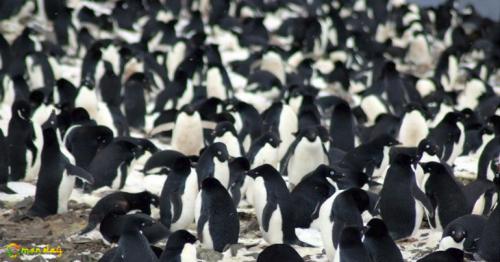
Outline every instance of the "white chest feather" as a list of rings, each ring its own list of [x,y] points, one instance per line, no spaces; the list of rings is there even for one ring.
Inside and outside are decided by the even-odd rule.
[[[182,200],[182,211],[180,216],[178,220],[172,223],[171,228],[172,232],[182,229],[186,229],[194,221],[195,215],[195,206],[196,198],[198,194],[198,186],[197,175],[193,169],[191,173],[186,180],[185,185],[184,192],[181,198]]]
[[[207,91],[207,97],[214,97],[218,98],[222,100],[226,100],[227,97],[226,88],[224,85],[221,73],[219,69],[215,67],[211,67],[207,72],[207,79],[206,83]]]
[[[179,114],[177,118],[175,126],[173,130],[172,139],[172,147],[182,153],[188,155],[197,155],[203,146],[203,132],[201,119],[199,114],[196,112],[191,116],[184,113]]]
[[[414,110],[414,111],[407,113],[404,117],[401,126],[398,139],[402,144],[403,146],[414,147],[418,146],[419,142],[427,136],[429,131],[425,119],[419,111]]]
[[[216,137],[213,142],[220,142],[226,145],[227,150],[230,156],[235,157],[240,157],[241,155],[241,151],[240,144],[238,138],[234,136],[231,132],[226,132],[220,137]]]
[[[255,156],[253,162],[251,163],[251,167],[254,168],[260,166],[264,164],[269,164],[273,166],[275,168],[277,168],[279,163],[279,149],[277,148],[272,147],[270,144],[266,143],[259,151]]]
[[[219,158],[214,158],[214,177],[226,188],[228,188],[229,184],[229,170],[228,163],[227,161],[221,162],[217,159]]]
[[[291,184],[296,185],[300,182],[305,175],[312,171],[321,164],[325,164],[326,162],[325,155],[322,146],[322,142],[318,136],[313,142],[309,142],[305,137],[298,143],[296,147],[293,155],[290,159],[288,163],[288,172],[289,180]]]

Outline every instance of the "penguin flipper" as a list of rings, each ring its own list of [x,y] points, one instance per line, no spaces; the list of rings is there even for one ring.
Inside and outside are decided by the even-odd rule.
[[[271,217],[273,213],[277,208],[277,201],[275,197],[273,196],[268,196],[267,202],[265,207],[264,208],[262,216],[262,225],[265,232],[268,232],[269,230],[269,226]]]
[[[284,176],[288,176],[288,164],[299,141],[300,140],[295,139],[295,140],[289,147],[283,158],[281,159],[280,164],[280,173]]]
[[[175,125],[175,122],[168,122],[159,125],[155,127],[149,132],[149,136],[152,137],[162,132],[170,131],[174,129]]]
[[[173,216],[171,222],[174,223],[180,218],[182,211],[182,203],[181,194],[177,191],[170,193],[170,200],[173,207]]]
[[[16,194],[16,192],[8,187],[7,184],[1,184],[0,187],[0,192],[8,194]]]
[[[427,196],[421,190],[416,183],[416,181],[412,181],[411,188],[411,194],[424,208],[429,216],[432,217],[434,216],[434,210],[431,202]]]
[[[87,183],[92,184],[94,183],[94,179],[93,175],[84,169],[80,167],[73,165],[69,163],[66,163],[66,169],[69,175],[73,175],[82,179],[87,182]]]

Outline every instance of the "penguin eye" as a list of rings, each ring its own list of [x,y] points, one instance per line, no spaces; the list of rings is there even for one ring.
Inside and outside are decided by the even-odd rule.
[[[218,156],[219,155],[222,155],[222,152],[221,151],[217,151]]]
[[[334,175],[336,173],[334,171],[330,171],[330,175]]]
[[[270,137],[269,142],[273,142],[273,138],[271,138]]]

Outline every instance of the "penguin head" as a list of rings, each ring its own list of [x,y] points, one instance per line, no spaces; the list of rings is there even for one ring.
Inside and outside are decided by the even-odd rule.
[[[431,141],[429,139],[425,138],[419,144],[417,148],[418,156],[421,157],[424,152],[432,156],[436,155],[439,149],[437,145]]]
[[[310,142],[312,142],[319,136],[317,128],[313,127],[311,127],[304,129],[302,132],[303,137],[308,138],[306,139]]]
[[[91,120],[90,117],[90,116],[86,109],[80,107],[73,109],[71,112],[70,119],[71,117],[71,123],[74,124],[79,124],[87,122]]]
[[[156,207],[158,207],[160,203],[160,201],[159,197],[155,195],[148,191],[144,191],[137,194],[137,199],[136,197],[133,201],[135,206],[148,205],[152,205]],[[139,205],[136,204],[140,203],[139,204]]]
[[[222,137],[226,132],[230,132],[231,134],[236,135],[237,134],[236,130],[231,122],[227,121],[222,121],[224,122],[219,122],[216,127],[212,133],[213,136],[216,137]]]
[[[367,224],[364,229],[364,233],[366,237],[372,237],[376,238],[380,237],[389,236],[389,235],[387,227],[382,219],[378,218],[372,218]]]
[[[165,250],[179,249],[183,248],[185,244],[193,244],[197,241],[196,237],[187,231],[185,230],[177,230],[168,237],[168,239]]]
[[[31,108],[30,104],[26,101],[22,100],[17,100],[12,106],[12,115],[14,115],[26,121],[30,121],[31,113]]]
[[[248,176],[254,179],[260,176],[265,176],[269,174],[276,173],[279,175],[279,172],[272,166],[268,164],[264,164],[246,172],[247,176]]]
[[[372,141],[375,145],[380,146],[392,146],[400,144],[400,142],[395,139],[395,138],[388,134],[381,134],[381,135],[373,139]]]
[[[394,164],[400,165],[403,166],[409,166],[415,162],[415,159],[411,155],[403,153],[400,153],[396,155],[392,161],[391,165]]]
[[[208,146],[205,151],[210,152],[210,155],[211,153],[212,157],[217,158],[219,162],[224,162],[229,160],[230,158],[229,154],[228,153],[226,145],[220,142],[216,142]]]
[[[143,213],[135,213],[137,214],[126,215],[126,217],[123,225],[123,229],[124,231],[137,230],[141,230],[147,227],[148,227],[152,226],[155,222],[155,220],[149,216]]]
[[[262,139],[263,139],[265,144],[270,144],[273,148],[277,148],[281,143],[281,140],[279,136],[276,132],[270,131],[262,135]]]
[[[461,242],[467,237],[467,230],[460,225],[456,224],[455,225],[447,230],[444,235],[449,236],[451,236],[456,243],[460,243]]]
[[[447,169],[443,164],[436,162],[429,162],[427,163],[421,163],[421,166],[424,172],[432,175],[437,174],[435,175],[444,174],[448,174],[448,170]]]
[[[463,116],[461,112],[451,112],[447,113],[442,121],[449,123],[456,123],[463,120]]]

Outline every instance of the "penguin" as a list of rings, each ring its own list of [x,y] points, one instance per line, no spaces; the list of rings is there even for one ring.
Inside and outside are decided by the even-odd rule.
[[[456,248],[464,251],[465,255],[469,257],[473,257],[471,256],[478,251],[478,243],[484,228],[486,224],[487,218],[483,216],[470,214],[471,215],[465,215],[455,219],[448,224],[444,229],[441,239],[439,243],[439,250],[446,250],[450,248]]]
[[[290,106],[282,102],[275,102],[267,109],[262,113],[262,119],[265,130],[273,130],[278,133],[279,137],[282,142],[279,147],[279,159],[281,160],[284,156],[288,149],[295,139],[294,135],[298,130],[298,119],[296,114]]]
[[[404,261],[403,257],[400,250],[391,237],[385,224],[382,219],[376,218],[372,218],[367,224],[364,229],[364,233],[363,244],[367,250],[371,257],[371,261],[376,262],[388,261],[393,262],[400,262]]]
[[[119,192],[111,193],[97,201],[95,205],[92,208],[89,215],[87,226],[82,230],[80,234],[85,234],[93,230],[106,216],[112,214],[119,215],[123,215],[133,210],[141,210],[141,212],[147,215],[151,215],[151,205],[158,207],[160,203],[160,198],[147,191],[137,193]]]
[[[415,105],[407,105],[406,108],[405,113],[402,119],[401,125],[399,129],[398,140],[403,146],[414,147],[418,146],[419,142],[428,136],[429,130],[426,119],[426,114],[422,109]]]
[[[124,224],[127,219],[128,215],[110,213],[104,217],[99,226],[99,231],[104,240],[109,243],[117,243],[122,233]],[[149,243],[154,244],[168,237],[170,231],[164,225],[160,223],[155,221],[151,226],[146,227],[142,230],[142,234],[145,236]]]
[[[217,124],[212,134],[214,137],[213,142],[220,142],[226,145],[227,151],[228,149],[228,154],[232,157],[240,157],[244,155],[243,147],[240,142],[235,128],[232,123],[228,121],[224,121]]]
[[[232,115],[235,120],[234,126],[238,132],[239,137],[242,142],[245,152],[248,152],[253,140],[257,139],[260,136],[263,129],[261,116],[255,107],[247,103],[237,100],[235,100],[230,103],[226,109]]]
[[[106,147],[113,139],[113,132],[108,128],[104,126],[92,125],[84,126],[78,126],[67,131],[64,137],[64,143],[69,152],[74,156],[76,165],[85,169],[87,169],[96,153]]]
[[[494,182],[483,179],[478,179],[467,184],[463,189],[465,195],[468,201],[468,204],[471,209],[471,214],[483,215],[488,216],[493,209],[499,198],[498,196],[497,187]]]
[[[304,176],[315,169],[322,164],[328,164],[328,154],[322,140],[320,128],[311,127],[300,131],[292,145],[290,146],[288,151],[284,158],[280,164],[280,170],[282,174],[289,177],[290,188],[292,189],[301,181]]]
[[[303,262],[304,260],[297,252],[294,248],[287,244],[274,244],[267,247],[259,254],[257,258],[257,262],[265,262],[282,261],[299,262]]]
[[[155,121],[155,128],[149,132],[151,136],[159,133],[172,130],[172,148],[186,155],[198,155],[200,151],[204,146],[203,123],[199,112],[191,105],[187,105],[179,112],[174,114],[174,117],[168,115],[168,111],[158,117]],[[161,118],[172,118],[165,121]]]
[[[341,232],[336,255],[334,261],[351,262],[358,262],[356,261],[365,262],[370,262],[372,261],[368,252],[361,240],[362,236],[361,235],[362,228],[354,226],[345,226]]]
[[[275,244],[279,243],[305,245],[303,242],[299,241],[295,233],[295,229],[294,225],[293,216],[294,209],[291,197],[285,182],[278,171],[270,165],[265,164],[251,170],[246,174],[254,179],[253,190],[253,202],[260,230],[263,236],[264,240],[270,244]]]
[[[228,190],[233,200],[234,205],[238,208],[242,195],[245,191],[243,190],[243,186],[245,182],[246,175],[245,175],[248,170],[250,170],[250,164],[247,158],[243,157],[237,157],[239,158],[234,158],[229,162],[230,178],[230,185]]]
[[[418,260],[416,261],[419,262],[433,262],[437,261],[456,262],[463,262],[464,260],[464,254],[462,250],[454,248],[452,248],[442,251],[436,251],[429,254]]]
[[[462,185],[457,182],[449,169],[441,163],[435,162],[421,164],[421,165],[425,175],[424,181],[422,183],[424,190],[432,205],[434,216],[429,217],[430,226],[441,231],[453,220],[457,218],[470,213],[470,208],[466,197],[462,189]]]
[[[481,151],[480,157],[478,163],[477,171],[477,175],[479,179],[484,179],[495,182],[496,185],[500,184],[500,175],[496,166],[498,162],[498,157],[500,153],[500,136],[496,136],[485,145],[482,152]]]
[[[390,163],[380,195],[380,200],[378,205],[380,209],[380,214],[387,226],[391,237],[395,240],[409,237],[414,235],[420,227],[424,214],[424,208],[431,218],[434,210],[429,200],[425,194],[418,186],[412,165],[413,159],[409,156],[404,154],[400,154]]]
[[[146,106],[145,94],[149,89],[149,83],[146,77],[143,73],[133,73],[126,81],[124,87],[123,103],[127,120],[130,126],[139,129],[143,129],[145,124]]]
[[[461,116],[459,112],[449,112],[437,126],[430,131],[427,137],[430,141],[436,144],[440,149],[438,153],[439,158],[443,161],[447,163],[448,165],[452,165],[457,157],[462,153],[463,147],[465,140],[465,130],[463,125],[461,121]]]
[[[354,117],[351,110],[350,106],[345,102],[341,102],[334,107],[330,120],[330,130],[331,146],[342,150],[347,152],[354,149],[355,145],[355,126]]]
[[[62,141],[61,136],[55,125],[55,120],[51,119],[45,126],[43,131],[44,143],[42,150],[42,163],[37,183],[34,203],[28,211],[28,215],[32,216],[43,217],[50,215],[62,213],[66,212],[68,208],[68,202],[75,183],[75,177],[77,176],[91,185],[94,181],[93,176],[85,170],[79,167],[75,166],[75,161],[72,155],[66,149]]]
[[[223,185],[216,179],[212,177],[208,177],[203,180],[201,184],[201,189],[196,200],[195,209],[195,218],[198,237],[204,248],[211,249],[219,252],[223,252],[230,245],[238,243],[238,237],[240,228],[237,210],[236,209],[229,194]]]
[[[128,167],[136,155],[137,151],[137,146],[133,143],[129,141],[115,139],[115,140],[110,143],[96,154],[90,163],[88,169],[95,179],[95,183],[91,186],[85,187],[85,189],[90,191],[106,186],[116,189],[122,188],[125,184],[128,173]]]
[[[157,152],[150,156],[144,165],[142,171],[145,175],[154,174],[168,174],[171,170],[176,160],[180,158],[186,156],[178,151],[172,150],[162,150]]]
[[[391,136],[387,134],[382,134],[371,141],[360,145],[351,151],[346,153],[338,165],[339,167],[350,170],[363,172],[370,178],[382,177],[388,166],[390,157],[389,153],[392,146],[399,144],[400,143]]]
[[[203,180],[209,177],[214,177],[219,180],[224,187],[228,188],[230,179],[229,166],[228,162],[230,158],[227,149],[225,145],[219,142],[210,145],[206,147],[200,155],[199,159],[197,163],[196,170],[198,177],[198,182],[200,185]]]
[[[15,191],[14,191],[8,187],[9,166],[8,165],[8,154],[4,154],[6,153],[0,155],[0,192],[10,194],[15,194]],[[2,130],[0,128],[0,148],[7,148],[6,141],[6,139],[4,135]]]
[[[325,165],[320,165],[313,171],[306,175],[303,179],[291,192],[292,201],[295,205],[297,207],[294,214],[295,227],[305,228],[309,228],[311,223],[319,216],[319,209],[322,203],[337,191],[339,188],[336,182],[342,178],[342,174],[340,174],[330,167]]]
[[[172,164],[167,173],[166,172],[167,178],[163,186],[160,198],[160,221],[173,232],[180,229],[186,229],[194,220],[194,208],[195,202],[198,192],[198,178],[196,172],[191,166],[191,162],[188,157],[182,155],[171,157],[169,160]]]
[[[142,233],[143,229],[154,224],[155,221],[150,217],[144,214],[134,214],[130,215],[127,215],[127,219],[124,222],[122,229],[122,233],[118,242],[118,247],[114,257],[111,262],[122,261],[130,262],[135,261],[141,261],[154,262],[158,261],[158,258],[149,245],[148,241]]]
[[[195,236],[185,230],[178,230],[171,234],[168,239],[165,247],[160,257],[160,262],[171,262],[178,261],[183,262],[196,261],[196,248],[195,243],[197,240]]]
[[[480,239],[478,245],[478,252],[473,256],[479,260],[485,260],[489,262],[498,261],[500,260],[500,241],[498,240],[499,236],[500,228],[500,205],[497,204],[496,208],[494,210],[490,215],[482,231]]]
[[[280,161],[279,153],[280,145],[282,141],[276,133],[272,131],[266,132],[260,137],[253,141],[251,146],[247,154],[247,157],[251,165],[251,168],[255,168],[264,164],[269,164],[277,169],[279,165]]]
[[[328,260],[340,259],[336,253],[342,231],[346,226],[356,226],[361,229],[363,226],[363,214],[369,210],[370,206],[370,198],[365,190],[357,188],[348,188],[350,189],[338,190],[326,200],[322,204],[319,210],[319,217],[312,222],[311,227],[318,229],[321,233],[321,236]]]

